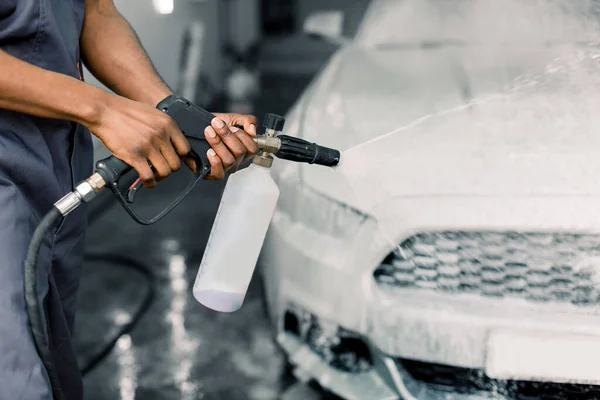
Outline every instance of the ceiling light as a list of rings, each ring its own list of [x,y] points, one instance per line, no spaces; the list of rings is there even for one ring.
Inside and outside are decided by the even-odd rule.
[[[170,14],[173,12],[174,8],[174,0],[153,0],[153,4],[155,11],[159,14]]]

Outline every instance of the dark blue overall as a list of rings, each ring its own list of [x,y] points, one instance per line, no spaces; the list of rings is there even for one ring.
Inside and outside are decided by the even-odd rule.
[[[0,400],[45,400],[51,398],[47,375],[34,346],[25,309],[23,283],[23,267],[25,255],[32,233],[42,217],[60,197],[72,190],[74,185],[92,173],[92,144],[89,132],[82,127],[68,121],[45,119],[0,109]],[[48,244],[43,247],[40,254],[39,296],[44,308],[49,336],[55,362],[67,400],[78,400],[82,398],[82,384],[71,340],[85,233],[85,207],[80,207],[61,222],[48,237]],[[80,79],[79,42],[84,13],[84,0],[0,0],[0,49],[20,59],[43,68]],[[61,92],[53,93],[59,99]]]

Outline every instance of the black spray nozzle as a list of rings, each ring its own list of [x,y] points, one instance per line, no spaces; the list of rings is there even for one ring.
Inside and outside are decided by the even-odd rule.
[[[325,147],[294,137],[286,135],[277,135],[278,132],[282,131],[285,123],[285,118],[276,114],[268,113],[264,117],[263,125],[267,130],[268,134],[254,138],[260,149],[267,153],[271,153],[281,159],[333,167],[338,165],[340,161],[340,151]],[[266,164],[270,165],[270,160]]]
[[[316,164],[324,166],[333,167],[338,165],[340,161],[340,152],[337,150],[318,145],[298,138],[286,135],[278,135],[277,138],[281,143],[278,151],[273,154],[282,159],[298,162],[302,162],[312,164]]]

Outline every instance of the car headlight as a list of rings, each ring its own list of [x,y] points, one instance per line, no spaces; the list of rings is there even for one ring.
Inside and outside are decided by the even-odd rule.
[[[290,162],[283,167],[278,169],[275,179],[280,189],[280,196],[277,207],[278,211],[284,213],[294,222],[300,223],[320,233],[336,237],[347,237],[351,235],[365,222],[368,217],[359,211],[335,200],[331,199],[301,182],[297,172],[298,165]]]
[[[296,210],[296,220],[322,233],[330,235],[334,237],[345,237],[354,234],[367,218],[367,216],[348,206],[331,199],[312,189],[306,186],[300,185],[297,190],[299,199]]]
[[[304,184],[300,176],[300,165],[296,163],[276,160],[272,168],[272,176],[280,190],[280,196],[277,207],[278,211],[285,213],[291,220],[302,224],[321,233],[336,237],[347,237],[353,234],[366,220],[368,216],[353,208],[334,200]],[[285,128],[286,134],[301,137],[303,116],[303,104],[301,100],[290,111],[287,115],[287,120]]]

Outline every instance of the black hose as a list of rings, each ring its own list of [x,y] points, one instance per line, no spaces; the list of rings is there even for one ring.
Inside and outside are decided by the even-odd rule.
[[[155,285],[155,277],[152,271],[141,263],[131,258],[117,254],[97,253],[89,253],[85,255],[85,261],[106,262],[110,262],[116,265],[132,269],[142,274],[148,282],[148,289],[146,294],[142,303],[129,322],[121,327],[117,333],[108,341],[102,346],[101,350],[97,353],[80,368],[82,376],[86,376],[106,358],[111,352],[120,338],[124,335],[128,334],[137,324],[151,306],[153,302],[156,290]]]
[[[45,326],[45,321],[38,295],[37,263],[41,246],[46,236],[50,230],[61,218],[63,214],[55,207],[53,207],[44,217],[34,232],[28,249],[24,267],[24,287],[26,306],[34,342],[38,353],[44,365],[47,372],[52,390],[54,400],[64,400],[64,396],[60,386],[60,382],[53,361],[49,344],[49,340]]]
[[[34,232],[28,249],[24,267],[24,287],[26,306],[33,338],[38,354],[44,365],[49,378],[49,384],[52,389],[53,400],[65,400],[52,356],[47,331],[45,325],[45,319],[38,295],[37,264],[41,247],[47,234],[63,215],[55,206],[46,214]],[[155,286],[155,277],[152,271],[141,263],[131,258],[117,254],[95,253],[87,253],[84,258],[89,261],[102,261],[132,269],[142,274],[148,282],[148,290],[142,303],[129,322],[121,327],[115,335],[87,362],[80,369],[82,376],[87,375],[105,359],[111,352],[120,338],[131,331],[141,319],[152,305],[156,291]]]

